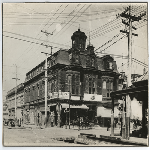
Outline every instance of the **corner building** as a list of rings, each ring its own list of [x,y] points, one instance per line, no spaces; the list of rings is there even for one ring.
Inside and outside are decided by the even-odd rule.
[[[51,56],[47,58],[48,69],[47,71],[48,75],[47,82],[48,95],[47,108],[47,124],[49,127],[53,119],[53,124],[59,126],[66,123],[66,117],[68,123],[68,113],[67,118],[64,110],[68,108],[70,102],[70,117],[71,121],[77,119],[77,116],[83,118],[83,121],[86,116],[92,123],[97,115],[97,109],[100,107],[107,107],[111,101],[110,92],[118,90],[119,72],[118,74],[116,63],[112,57],[108,55],[101,57],[96,56],[94,52],[94,47],[90,44],[86,47],[86,41],[87,37],[84,32],[81,32],[79,28],[71,37],[72,41],[72,48],[68,50],[60,50],[55,53]],[[24,111],[29,112],[29,122],[37,125],[44,124],[45,114],[45,78],[43,78],[45,75],[45,61],[44,61],[27,73],[24,85],[24,94],[25,104]]]

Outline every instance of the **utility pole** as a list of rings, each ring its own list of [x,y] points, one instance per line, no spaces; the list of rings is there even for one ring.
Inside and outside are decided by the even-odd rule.
[[[17,119],[17,103],[16,105],[17,101],[16,103],[17,97],[17,80],[21,80],[17,78],[17,65],[15,65],[16,69],[16,77],[11,79],[15,79],[16,81],[15,96],[15,122]]]
[[[131,14],[131,6],[130,6],[126,8],[125,11],[120,14],[120,16],[125,18],[129,21],[127,22],[124,20],[122,20],[122,23],[129,27],[129,31],[125,30],[120,30],[120,32],[126,33],[128,37],[128,66],[127,84],[127,87],[130,87],[132,85],[131,80],[132,63],[132,35],[137,36],[138,36],[137,34],[133,33],[132,34],[132,29],[136,30],[136,29],[132,24],[132,22],[141,20],[144,15],[145,17],[146,13],[145,11],[142,15],[141,13],[140,16],[136,16]],[[124,118],[122,119],[126,121],[124,121],[123,122],[123,129],[122,133],[123,131],[122,137],[128,139],[129,139],[130,135],[130,117],[131,109],[130,111],[131,107],[131,99],[129,95],[126,95],[125,102],[126,100],[126,105],[123,107],[126,107],[126,111],[125,113],[127,114],[123,115]],[[126,117],[126,120],[125,119]]]
[[[70,106],[71,94],[71,75],[68,75],[69,83],[69,130],[70,128]]]
[[[47,72],[48,68],[47,65],[47,61],[48,55],[51,55],[52,57],[52,46],[49,46],[48,43],[48,37],[49,35],[53,35],[53,33],[49,33],[45,31],[41,30],[41,32],[42,32],[46,35],[47,39],[47,44],[45,45],[42,43],[40,44],[46,46],[46,48],[51,47],[51,54],[43,52],[40,53],[44,53],[46,55],[45,64],[45,128],[47,125],[47,80],[48,76],[47,78]]]

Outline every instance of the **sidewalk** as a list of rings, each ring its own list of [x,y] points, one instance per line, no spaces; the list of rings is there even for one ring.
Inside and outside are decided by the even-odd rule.
[[[91,134],[96,135],[97,138],[100,138],[100,135],[107,137],[109,137],[110,141],[111,139],[111,135],[110,137],[111,133],[111,129],[110,128],[108,132],[106,127],[94,127],[91,129],[85,129],[83,128],[82,130],[82,128],[78,131],[78,127],[75,126],[74,129],[72,126],[70,130],[72,130],[77,131],[80,133]],[[148,137],[147,139],[145,138],[129,137],[131,138],[129,140],[125,139],[124,138],[123,140],[121,136],[117,136],[115,135],[120,135],[120,130],[119,128],[115,128],[114,131],[114,135],[116,136],[113,136],[117,139],[120,139],[122,143],[127,144],[132,144],[130,145],[134,144],[147,146],[148,144]],[[66,130],[68,129],[69,131],[68,126]],[[65,130],[65,127],[64,128]]]

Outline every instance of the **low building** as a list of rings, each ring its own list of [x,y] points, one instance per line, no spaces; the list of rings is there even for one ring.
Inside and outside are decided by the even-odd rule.
[[[131,132],[134,134],[131,136],[136,136],[140,137],[147,138],[148,134],[148,113],[148,77],[148,71],[146,72],[144,72],[144,74],[140,76],[138,74],[138,79],[137,77],[136,81],[132,82],[132,84],[130,87],[120,90],[115,91],[111,93],[111,96],[113,100],[118,100],[116,99],[123,101],[124,104],[126,104],[124,111],[127,115],[128,112],[128,116],[124,116],[122,111],[122,118],[125,118],[124,124],[126,129],[124,133],[122,131],[122,137],[125,138],[129,139],[130,137],[130,123],[135,119],[133,116],[133,111],[136,112],[136,116],[139,112],[141,112],[141,116],[142,122],[141,126],[142,128],[138,130]],[[137,101],[136,102],[141,104],[142,105],[140,109],[139,108],[139,107],[134,108],[132,111],[131,109],[132,105],[131,105],[133,101]],[[138,116],[138,122],[140,116]],[[135,108],[137,110],[134,110]],[[112,129],[113,131],[113,128]]]
[[[16,91],[16,87],[7,92],[6,100],[8,101],[8,107],[9,115],[8,113],[9,119],[15,119],[15,92],[16,94],[16,118],[20,120],[20,119],[23,120],[23,113],[24,97],[24,84],[22,83],[18,85],[17,88],[17,92],[14,91]]]
[[[9,118],[8,112],[9,114],[8,107],[8,101],[4,101],[6,102],[3,102],[3,120],[8,120]]]

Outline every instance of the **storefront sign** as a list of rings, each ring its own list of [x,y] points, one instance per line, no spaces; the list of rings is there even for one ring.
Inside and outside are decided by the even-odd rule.
[[[71,96],[71,100],[80,100],[80,96]]]
[[[50,93],[48,94],[51,100],[52,99],[58,98],[61,99],[69,99],[69,92],[62,92],[58,91],[60,92],[56,92]]]
[[[87,101],[102,101],[102,95],[92,94],[84,94],[84,99],[82,100]]]

